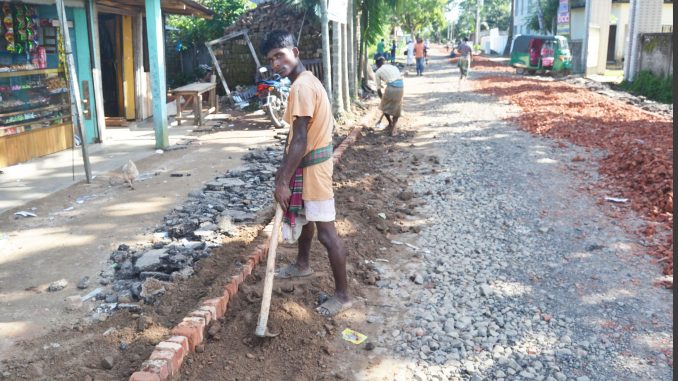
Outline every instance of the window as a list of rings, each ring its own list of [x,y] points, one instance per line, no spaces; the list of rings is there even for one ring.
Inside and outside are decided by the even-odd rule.
[[[673,25],[662,25],[662,30],[661,28],[662,33],[672,33],[673,31]]]

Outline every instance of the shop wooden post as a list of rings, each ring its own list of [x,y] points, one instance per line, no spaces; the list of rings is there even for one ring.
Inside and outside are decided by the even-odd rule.
[[[168,130],[168,120],[166,102],[166,82],[163,22],[160,4],[160,0],[145,0],[146,20],[147,25],[149,60],[151,75],[153,103],[153,115],[156,143],[156,149],[163,149],[169,147]]]

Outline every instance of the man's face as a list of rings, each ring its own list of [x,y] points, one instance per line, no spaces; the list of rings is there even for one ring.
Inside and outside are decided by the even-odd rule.
[[[273,71],[283,77],[288,77],[291,73],[293,69],[297,66],[298,62],[299,50],[295,47],[293,48],[275,48],[269,51],[266,58]]]

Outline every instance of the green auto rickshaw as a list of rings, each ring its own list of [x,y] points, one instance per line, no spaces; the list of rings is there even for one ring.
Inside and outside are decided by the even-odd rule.
[[[572,56],[569,48],[567,39],[562,36],[517,35],[512,44],[510,65],[516,68],[518,75],[526,72],[530,74],[551,72],[556,75],[569,75],[572,67]]]

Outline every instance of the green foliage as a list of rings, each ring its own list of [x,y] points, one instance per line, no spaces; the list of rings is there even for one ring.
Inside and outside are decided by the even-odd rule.
[[[663,103],[673,103],[672,83],[672,76],[664,77],[659,77],[648,71],[641,71],[633,82],[623,81],[620,86],[625,90],[637,95],[641,95],[653,100]]]
[[[256,5],[249,0],[196,0],[201,4],[214,12],[214,17],[210,20],[189,16],[181,16],[173,15],[168,17],[167,25],[179,29],[177,38],[182,41],[184,46],[195,45],[201,45],[208,41],[221,37],[224,33],[224,28],[229,26],[235,22],[240,16],[248,10],[254,8]]]
[[[487,24],[490,29],[495,28],[506,31],[510,28],[511,0],[486,0],[481,14],[483,15],[482,20],[487,23]]]
[[[482,8],[480,12],[483,25],[488,29],[497,28],[501,30],[508,30],[510,26],[511,0],[484,0]],[[476,22],[477,0],[452,0],[451,4],[458,7],[459,11],[459,18],[455,24],[454,29],[454,34],[459,37],[464,36],[471,38],[475,32]]]
[[[392,20],[389,18],[388,9],[394,4],[389,0],[356,0],[356,5],[360,11],[361,17],[361,36],[363,40],[368,46],[376,44],[387,32],[386,27]]]
[[[393,3],[391,11],[393,17],[399,25],[403,27],[404,31],[413,36],[423,33],[425,29],[430,28],[434,33],[439,31],[440,26],[445,24],[444,12],[448,2],[447,0],[398,0]]]
[[[558,7],[559,7],[559,0],[536,0],[542,7],[544,19],[544,29],[542,32],[546,34],[555,34],[556,32],[555,28],[556,24]],[[533,12],[527,24],[530,29],[536,31],[541,31],[539,23],[538,7],[536,3]]]

